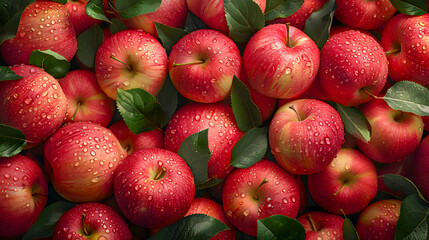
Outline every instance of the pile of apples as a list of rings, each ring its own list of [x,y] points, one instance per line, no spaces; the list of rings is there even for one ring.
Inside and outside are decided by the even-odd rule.
[[[6,37],[3,33],[11,28],[8,24],[1,27],[0,114],[0,239],[255,239],[387,239],[426,239],[428,235],[429,189],[429,90],[429,1],[349,0],[207,0],[117,1],[85,0],[52,1],[38,0],[19,7],[6,1],[1,10],[21,9],[22,17],[5,20],[12,26],[15,20],[15,32]]]

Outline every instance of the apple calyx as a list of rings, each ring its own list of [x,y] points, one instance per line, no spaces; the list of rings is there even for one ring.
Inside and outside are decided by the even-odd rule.
[[[315,232],[318,232],[320,229],[316,224],[310,214],[306,216],[306,217],[310,224],[311,230]]]
[[[126,68],[130,71],[134,70],[133,69],[131,65],[130,67],[130,65],[123,62],[117,58],[112,55],[110,55],[110,58],[119,62],[125,66],[126,66]]]
[[[197,61],[185,63],[175,63],[175,61],[172,65],[172,67],[181,66],[187,65],[202,64],[206,62],[203,60],[197,60]]]
[[[289,108],[293,110],[296,114],[298,118],[299,121],[303,121],[302,120],[299,114],[294,105],[290,105]]]
[[[286,45],[288,48],[292,48],[293,46],[290,40],[290,23],[286,23],[287,37]]]
[[[73,122],[79,109],[82,103],[80,102],[82,101],[78,101],[77,106],[72,118],[71,119]]]
[[[259,196],[257,194],[258,190],[266,183],[269,181],[265,178],[260,182],[260,183],[256,189],[253,195],[253,198],[256,200],[260,199],[259,198]]]

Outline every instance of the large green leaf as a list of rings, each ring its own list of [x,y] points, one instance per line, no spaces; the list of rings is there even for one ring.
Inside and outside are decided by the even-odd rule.
[[[340,115],[346,131],[356,138],[362,141],[366,142],[370,141],[371,129],[370,125],[363,113],[356,108],[352,107],[347,107],[337,103],[335,103],[335,108]]]
[[[429,11],[428,2],[427,0],[390,0],[390,1],[395,8],[400,12],[407,15],[422,15],[428,12]]]
[[[166,48],[167,53],[169,54],[171,50],[173,45],[180,39],[189,33],[184,30],[179,28],[175,28],[156,22],[155,23],[156,30],[158,34],[158,35],[162,42],[163,47]]]
[[[100,26],[95,23],[93,26],[81,34],[77,38],[77,42],[78,48],[76,54],[77,59],[84,65],[89,68],[93,68],[94,66],[96,53],[99,47],[103,41],[104,35],[103,37],[103,32]]]
[[[429,90],[423,86],[414,82],[408,81],[402,81],[395,84],[390,88],[387,91],[384,97],[380,97],[385,100],[392,109],[399,110],[405,112],[411,112],[418,115],[423,116],[429,116]]]
[[[297,11],[302,5],[304,2],[304,0],[267,0],[266,2],[265,17],[265,21],[270,21],[279,18],[285,18],[291,15]]]
[[[27,144],[25,136],[21,131],[15,128],[2,124],[0,124],[0,157],[11,157],[17,154],[22,151],[22,150]]]
[[[22,76],[18,76],[15,72],[8,67],[4,66],[0,66],[0,81],[17,80],[22,78]]]
[[[270,240],[302,240],[306,239],[306,234],[303,226],[295,219],[290,218],[283,215],[275,215],[262,219],[257,220],[257,239]]]
[[[116,5],[116,7],[120,16],[124,19],[129,19],[135,17],[139,15],[150,13],[155,11],[159,8],[161,4],[161,0],[122,0],[118,1],[115,1]]]
[[[358,235],[355,227],[352,222],[351,222],[349,218],[345,217],[345,219],[342,227],[343,231],[343,239],[346,240],[359,240],[359,236]]]
[[[177,91],[171,81],[170,77],[167,74],[167,78],[161,90],[156,97],[157,101],[159,102],[166,113],[166,116],[162,124],[162,127],[166,126],[174,114],[177,108],[178,104],[178,95]]]
[[[401,240],[405,239],[410,240],[416,240],[420,239],[422,240],[426,240],[428,235],[428,220],[429,208],[428,203],[423,200],[416,194],[412,194],[405,198],[401,204],[400,215],[396,226],[395,233],[395,240]]]
[[[35,2],[35,0],[0,0],[0,45],[6,40],[13,38],[17,33],[20,20],[22,14],[25,8],[30,4]]]
[[[328,0],[320,10],[313,12],[309,18],[306,21],[304,32],[315,42],[319,49],[321,49],[329,38],[330,30],[336,8],[336,4],[335,0]]]
[[[200,19],[189,11],[186,19],[185,28],[184,26],[185,31],[190,32],[192,32],[199,29],[208,29],[209,27]]]
[[[394,191],[399,191],[404,193],[408,196],[414,194],[419,195],[423,200],[424,198],[423,196],[417,187],[411,180],[400,175],[392,174],[384,174],[382,177],[384,182],[388,188]]]
[[[104,12],[103,5],[103,0],[91,0],[86,4],[85,9],[85,11],[88,16],[94,19],[102,20],[107,22],[111,23],[111,22],[106,16]]]
[[[260,161],[263,157],[268,147],[267,127],[263,128],[253,128],[246,132],[236,144],[233,148],[231,155],[231,160],[230,165],[239,168],[247,168]]]
[[[123,21],[118,18],[114,18],[111,20],[112,22],[110,25],[110,30],[111,34],[115,34],[116,33],[127,29],[126,25],[123,22]]]
[[[29,64],[42,68],[51,75],[56,78],[61,78],[65,77],[69,70],[71,65],[69,61],[59,54],[50,50],[43,51],[39,50],[33,50],[29,58]]]

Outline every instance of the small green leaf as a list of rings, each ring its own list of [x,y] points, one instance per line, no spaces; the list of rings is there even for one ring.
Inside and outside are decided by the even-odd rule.
[[[352,222],[351,222],[349,218],[345,217],[345,218],[342,229],[343,229],[343,239],[346,240],[359,240],[359,237],[355,227]]]
[[[225,14],[229,30],[229,36],[235,41],[240,43],[244,43],[248,41],[252,35],[263,27],[264,27],[265,21],[263,14],[258,4],[257,4],[252,0],[224,0],[224,4]]]
[[[239,168],[247,168],[260,161],[263,157],[268,147],[267,127],[263,128],[253,128],[246,132],[236,144],[233,148],[231,155],[231,160],[230,165]]]
[[[385,100],[392,109],[399,110],[405,112],[410,112],[422,116],[429,116],[429,90],[423,86],[414,82],[408,81],[402,81],[395,84],[390,88],[387,91],[384,97],[380,97]]]
[[[124,19],[128,19],[144,14],[150,13],[155,11],[159,8],[161,4],[161,0],[123,0],[119,1],[116,1],[116,7],[120,16]]]
[[[125,24],[124,25],[123,21],[117,18],[113,18],[111,21],[113,22],[110,25],[110,30],[111,34],[115,34],[115,33],[125,30],[127,30],[127,28]]]
[[[76,205],[70,202],[62,201],[57,201],[47,206],[41,213],[39,217],[35,223],[31,227],[28,231],[26,231],[21,240],[26,240],[37,239],[41,238],[52,237],[54,230],[55,226],[59,219],[64,213]]]
[[[211,157],[211,153],[208,147],[208,129],[195,133],[189,136],[182,142],[178,151],[178,155],[182,157],[187,163],[191,169],[194,177],[195,185],[196,186],[203,184],[208,180],[208,163]]]
[[[59,3],[65,5],[67,2],[67,0],[49,0],[51,1]]]
[[[148,240],[163,240],[167,239],[184,240],[208,240],[215,236],[220,232],[229,229],[224,223],[217,219],[207,215],[203,214],[193,214],[187,216],[172,224],[162,229]]]
[[[29,58],[29,64],[42,68],[51,75],[56,78],[63,78],[67,74],[69,70],[71,65],[69,61],[59,54],[50,50],[43,51],[39,50],[33,50]]]
[[[77,38],[77,42],[78,48],[76,54],[77,59],[84,65],[89,68],[93,68],[95,60],[96,53],[99,47],[103,41],[104,35],[103,37],[103,32],[100,26],[95,23],[93,26],[81,34]]]
[[[423,200],[416,194],[412,194],[405,198],[401,204],[400,215],[396,226],[395,233],[395,240],[400,240],[404,239],[411,240],[415,240],[419,239],[423,240],[427,239],[428,233],[428,223],[429,207],[428,203]]]
[[[20,76],[16,75],[16,73],[8,67],[4,66],[0,66],[0,81],[17,80],[22,78],[22,76]]]
[[[407,15],[422,15],[428,12],[429,10],[428,4],[427,0],[390,0],[390,1],[395,8],[400,12]]]
[[[388,188],[394,191],[399,191],[404,193],[408,196],[414,194],[419,195],[423,200],[424,198],[423,196],[417,187],[412,181],[407,178],[400,175],[392,174],[384,174],[382,177],[384,182]]]
[[[25,136],[21,131],[15,128],[2,124],[0,124],[0,157],[11,157],[17,154],[23,150],[23,149],[27,144]]]
[[[142,89],[138,88],[127,90],[123,90],[119,88],[117,90],[117,99],[116,103],[119,111],[129,129],[135,134],[150,131],[161,128],[165,118],[166,113],[163,109],[160,104],[153,95]]]
[[[189,11],[187,16],[184,29],[188,32],[192,32],[199,29],[208,29],[208,26],[200,19]]]
[[[222,179],[221,179],[212,178],[208,179],[204,182],[200,184],[197,187],[196,185],[196,190],[201,190],[210,188],[219,184],[224,180]]]
[[[17,33],[20,20],[22,14],[25,8],[30,4],[34,3],[36,0],[0,0],[0,45],[6,40],[13,38]]]
[[[176,89],[172,83],[170,78],[167,74],[167,78],[161,90],[156,97],[157,101],[159,102],[166,113],[166,116],[163,122],[162,127],[166,126],[167,125],[174,114],[177,108],[178,104],[178,94]]]
[[[234,115],[238,126],[241,131],[245,132],[251,129],[259,126],[262,124],[262,120],[261,113],[257,106],[253,102],[251,98],[249,90],[245,84],[235,76],[234,76],[232,85],[231,90],[231,103]]]
[[[304,32],[315,42],[319,49],[321,49],[329,38],[330,30],[336,8],[336,4],[335,0],[328,0],[321,9],[317,11],[312,13],[311,15],[306,21]]]
[[[257,239],[270,240],[302,240],[306,239],[306,234],[303,226],[295,219],[290,218],[283,215],[275,215],[262,219],[257,220]]]
[[[94,19],[106,21],[106,22],[111,23],[111,22],[106,16],[104,12],[103,5],[103,0],[91,0],[86,4],[85,9],[85,11],[88,16]]]
[[[352,107],[347,107],[337,103],[335,103],[335,108],[340,115],[346,131],[356,138],[366,143],[370,141],[371,129],[370,125],[364,114],[356,108]]]
[[[285,18],[291,15],[297,11],[302,5],[304,2],[304,0],[267,0],[266,2],[265,17],[265,21],[270,21],[279,18]]]
[[[171,50],[173,45],[180,39],[189,33],[184,30],[179,28],[175,28],[156,22],[155,23],[156,30],[158,34],[158,35],[162,42],[163,47],[166,48],[167,53],[169,54]]]

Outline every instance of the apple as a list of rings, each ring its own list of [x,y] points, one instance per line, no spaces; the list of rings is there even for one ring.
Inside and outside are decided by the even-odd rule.
[[[67,101],[64,93],[60,85],[56,79],[42,69],[31,65],[18,65],[10,68],[18,75],[24,77],[18,80],[0,81],[0,123],[9,125],[20,130],[25,134],[28,145],[26,147],[31,147],[35,146],[53,134],[62,124],[65,117]]]
[[[403,112],[399,110],[395,110],[389,107],[387,103],[382,99],[374,99],[362,106],[360,109],[367,119],[371,127],[371,138],[369,142],[365,143],[364,141],[357,139],[357,144],[360,150],[371,159],[383,163],[398,162],[417,149],[422,138],[423,130],[423,122],[421,117],[412,113]]]
[[[181,144],[188,136],[206,129],[208,129],[208,147],[211,153],[211,157],[208,163],[208,178],[225,179],[231,173],[234,168],[230,166],[231,154],[233,147],[244,134],[237,126],[231,106],[220,103],[213,103],[207,104],[191,102],[180,107],[175,113],[166,128],[164,138],[164,148],[177,153]]]
[[[257,233],[257,220],[278,214],[284,215],[291,218],[295,218],[298,212],[300,204],[300,190],[293,176],[280,167],[276,162],[263,159],[249,168],[235,169],[226,180],[222,194],[223,208],[229,220],[237,229],[255,237]]]
[[[342,210],[346,214],[351,214],[356,213],[364,209],[375,196],[377,191],[377,176],[375,166],[367,157],[357,150],[353,149],[342,148],[328,167],[323,171],[308,176],[308,188],[311,195],[317,204],[327,211],[335,214],[342,215]]]
[[[86,14],[85,8],[87,4],[87,1],[83,0],[67,0],[66,4],[65,5],[69,13],[70,17],[70,21],[72,24],[75,32],[77,36],[93,26],[96,21],[96,20],[92,18]]]
[[[398,14],[387,22],[382,34],[380,42],[381,45],[386,52],[389,63],[389,78],[395,81],[409,80],[424,85],[429,85],[429,57],[429,43],[427,39],[429,22],[429,14],[425,14],[420,16],[410,16],[402,14]]]
[[[401,201],[394,199],[387,199],[372,203],[363,210],[359,217],[356,227],[357,232],[361,240],[391,239],[395,239],[395,230],[396,226],[400,213]]]
[[[380,44],[371,36],[359,30],[350,30],[346,31],[342,31],[331,36],[321,50],[320,61],[321,62],[318,77],[320,83],[321,89],[328,98],[333,101],[348,106],[355,106],[369,101],[372,99],[371,95],[378,95],[385,85],[388,73],[388,66],[386,57]]]
[[[243,55],[243,65],[244,71],[251,86],[257,91],[267,96],[275,98],[293,98],[299,96],[308,89],[313,82],[319,69],[320,56],[318,46],[305,33],[295,27],[282,24],[273,24],[263,28],[254,34],[246,45]]]
[[[303,226],[305,230],[306,234],[306,240],[336,239],[343,239],[343,228],[344,218],[334,214],[321,211],[312,211],[304,214],[297,218],[297,219]]]
[[[429,138],[427,135],[421,142],[417,150],[416,155],[416,159],[412,168],[413,168],[413,173],[412,178],[419,189],[423,195],[426,199],[429,199],[429,143]]]
[[[192,32],[181,38],[172,48],[169,58],[169,63],[168,67],[171,80],[178,92],[185,97],[194,101],[206,103],[211,103],[221,101],[229,95],[234,75],[239,77],[241,66],[241,57],[238,49],[233,40],[218,31],[207,29],[201,29]]]
[[[88,122],[74,122],[63,127],[47,140],[44,147],[45,159],[45,168],[49,175],[54,188],[61,196],[70,201],[77,202],[101,201],[109,196],[113,193],[113,179],[114,173],[119,164],[126,156],[126,152],[121,146],[119,142],[113,134],[107,129],[99,124]]]
[[[295,179],[297,183],[300,194],[300,205],[298,213],[303,213],[305,210],[307,206],[308,202],[307,190],[301,178],[301,176],[297,175],[295,175]]]
[[[130,154],[116,170],[114,178],[114,193],[118,204],[125,216],[134,224],[147,228],[160,228],[172,224],[184,216],[189,209],[194,199],[195,191],[194,179],[191,170],[185,161],[177,154],[168,150],[156,148],[138,150]]]
[[[108,38],[104,40],[98,49],[96,54],[95,65],[95,71],[97,80],[104,92],[111,98],[116,100],[116,94],[118,88],[126,90],[136,88],[141,88],[155,96],[161,89],[167,75],[167,55],[165,50],[159,42],[151,35],[140,30],[124,30],[114,34]]]
[[[319,100],[313,99],[300,99],[288,103],[279,108],[275,114],[270,124],[269,131],[269,143],[272,152],[279,165],[292,174],[303,175],[311,174],[322,171],[327,167],[337,154],[344,142],[344,127],[339,114],[328,104]]]
[[[61,55],[69,61],[73,58],[77,49],[77,44],[75,32],[72,24],[69,19],[69,14],[67,8],[60,3],[48,1],[38,1],[29,5],[25,8],[19,23],[18,31],[15,37],[4,42],[0,46],[0,53],[3,59],[8,65],[23,64],[28,64],[30,54],[34,50],[51,50]]]
[[[115,103],[103,92],[98,83],[94,73],[86,70],[74,70],[67,73],[67,75],[63,78],[58,80],[67,98],[67,113],[65,122],[82,121],[91,121],[99,124],[105,127],[109,124],[113,116],[115,109]]]
[[[46,205],[48,198],[48,185],[43,173],[39,166],[31,159],[22,155],[16,155],[12,157],[4,157],[0,158],[0,213],[2,217],[0,219],[0,238],[20,235],[27,231],[36,221]]]
[[[92,202],[90,203],[83,203],[72,208],[62,215],[56,224],[53,233],[53,240],[82,239],[125,240],[129,240],[132,239],[132,235],[126,223],[117,212],[105,204]]]
[[[193,202],[185,216],[196,214],[205,214],[219,220],[229,227],[229,230],[225,230],[212,237],[211,240],[234,240],[236,235],[236,230],[232,224],[227,219],[222,206],[214,201],[208,198],[201,197],[199,198],[195,198]]]

